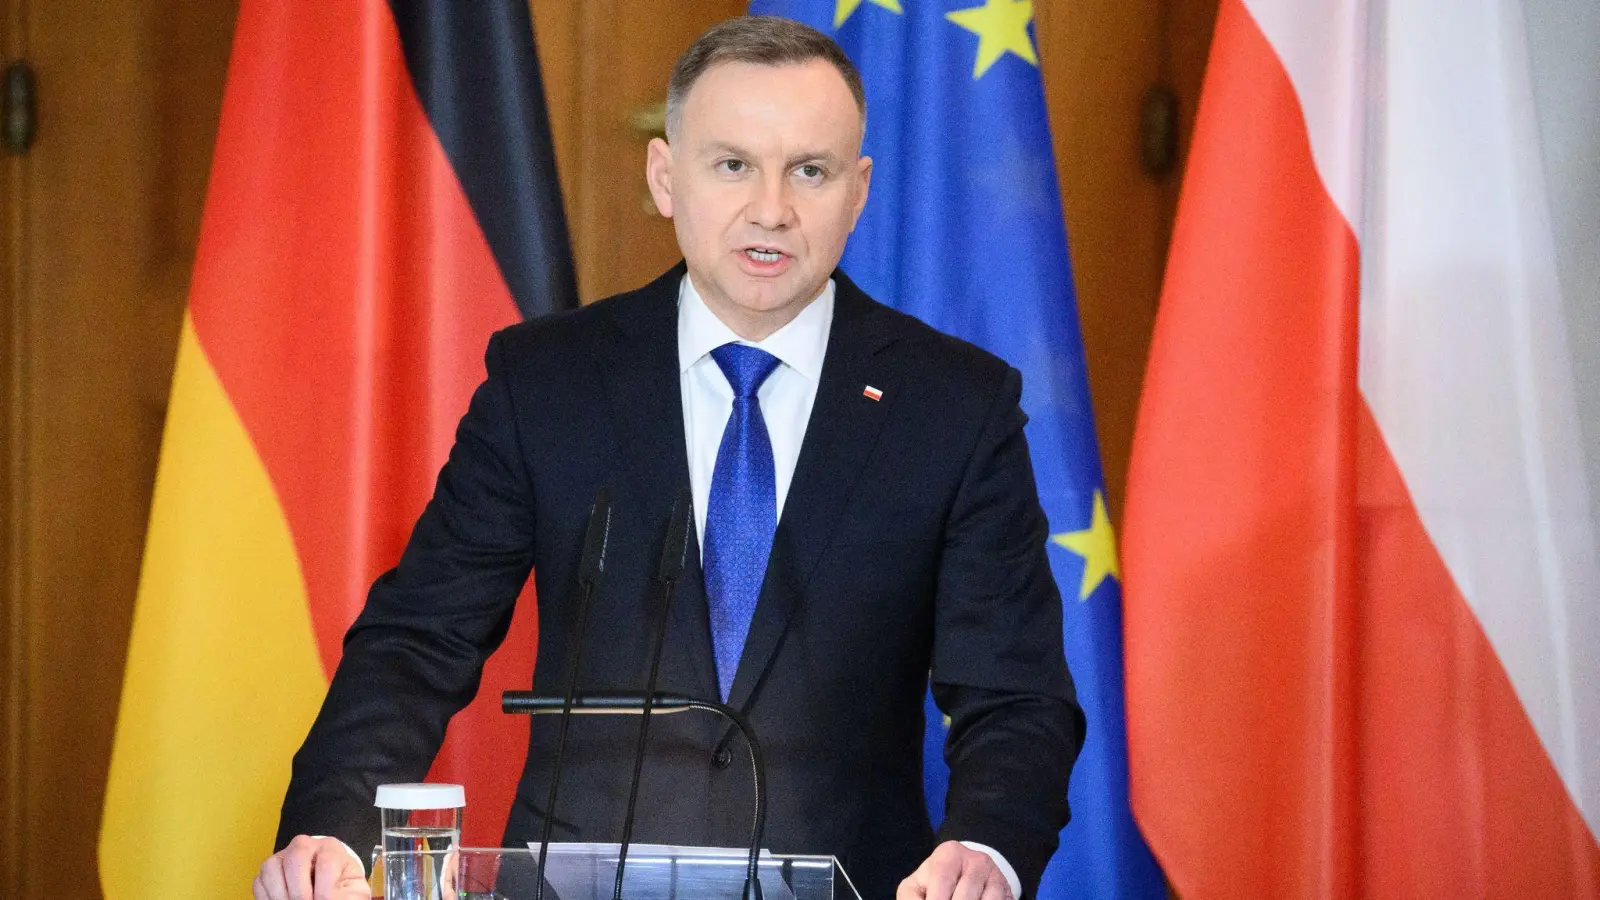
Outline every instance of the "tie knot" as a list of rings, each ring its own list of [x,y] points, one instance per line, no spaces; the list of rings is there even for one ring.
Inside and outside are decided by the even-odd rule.
[[[756,347],[735,343],[728,343],[713,349],[710,353],[730,385],[737,399],[747,399],[754,397],[762,384],[778,366],[780,359]]]

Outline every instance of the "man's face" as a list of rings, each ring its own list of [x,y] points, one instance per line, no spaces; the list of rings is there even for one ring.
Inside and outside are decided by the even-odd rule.
[[[862,125],[859,109],[841,74],[821,59],[797,65],[769,66],[725,62],[706,71],[689,90],[671,146],[659,139],[651,143],[646,174],[660,214],[671,218],[693,282],[712,311],[745,339],[759,339],[785,325],[818,295],[836,266],[866,200],[872,160],[860,156]]]

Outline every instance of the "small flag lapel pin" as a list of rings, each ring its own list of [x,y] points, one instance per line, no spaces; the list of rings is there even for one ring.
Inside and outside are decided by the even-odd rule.
[[[880,401],[883,395],[883,391],[867,384],[863,391],[863,396],[873,401]]]

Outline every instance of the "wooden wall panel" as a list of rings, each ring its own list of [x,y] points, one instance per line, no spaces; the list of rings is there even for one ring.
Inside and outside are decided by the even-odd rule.
[[[569,0],[533,0],[535,22],[552,110],[553,125],[581,295],[586,302],[639,286],[654,278],[680,257],[670,223],[654,213],[644,182],[644,147],[649,137],[632,124],[636,114],[664,101],[670,66],[694,38],[715,22],[745,12],[745,0],[681,0],[667,5],[656,0],[586,0],[577,12]]]
[[[1035,5],[1036,26],[1079,301],[1079,309],[1111,513],[1119,523],[1128,461],[1175,208],[1219,0],[1043,0]],[[1145,172],[1139,161],[1139,114],[1147,90],[1159,84],[1172,90],[1177,99],[1178,165],[1159,177]]]
[[[1078,296],[1079,309],[1111,515],[1119,521],[1123,484],[1164,260],[1163,184],[1141,170],[1138,152],[1138,114],[1146,91],[1160,79],[1163,4],[1158,0],[1043,0],[1035,5],[1035,21]]]
[[[569,0],[531,0],[530,4],[541,71],[549,114],[564,204],[572,227],[573,201],[582,190],[578,182],[578,141],[580,134],[578,126],[584,103],[580,76],[582,55],[580,28],[586,6]]]
[[[1166,181],[1164,192],[1164,214],[1168,237],[1178,201],[1189,145],[1220,0],[1165,0],[1166,11],[1163,20],[1162,80],[1174,90],[1178,100],[1179,143],[1180,165]]]
[[[39,142],[26,158],[11,160],[7,211],[23,234],[11,276],[8,437],[11,540],[6,560],[13,633],[21,632],[20,656],[7,661],[22,693],[6,700],[21,731],[8,737],[25,782],[7,792],[16,830],[8,838],[1,881],[16,898],[98,897],[95,847],[132,607],[178,329],[193,254],[232,27],[233,6],[165,0],[107,4],[93,0],[60,0],[30,6],[25,20],[26,51],[39,76]]]
[[[26,633],[21,591],[22,524],[19,517],[22,476],[20,445],[20,396],[25,374],[20,346],[21,295],[26,284],[21,259],[25,249],[26,206],[21,185],[26,169],[22,157],[0,156],[0,897],[21,897],[22,816],[27,790],[22,743],[24,734]],[[22,0],[0,0],[0,63],[25,57]]]

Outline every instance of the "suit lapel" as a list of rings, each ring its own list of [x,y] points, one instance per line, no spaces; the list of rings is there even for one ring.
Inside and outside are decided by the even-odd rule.
[[[608,301],[617,339],[600,367],[615,421],[619,422],[626,446],[624,455],[633,509],[621,509],[622,515],[663,524],[679,491],[689,483],[677,345],[677,295],[685,269],[682,263],[639,291]],[[691,660],[697,695],[715,697],[717,692],[706,599],[696,550],[677,588],[666,639],[669,646],[682,648]]]
[[[746,712],[762,683],[814,570],[848,502],[857,477],[864,468],[896,394],[893,374],[873,357],[892,341],[892,317],[839,272],[834,272],[837,288],[834,314],[818,390],[780,522],[777,527],[766,575],[728,702]],[[876,401],[864,393],[869,386],[883,392]]]

